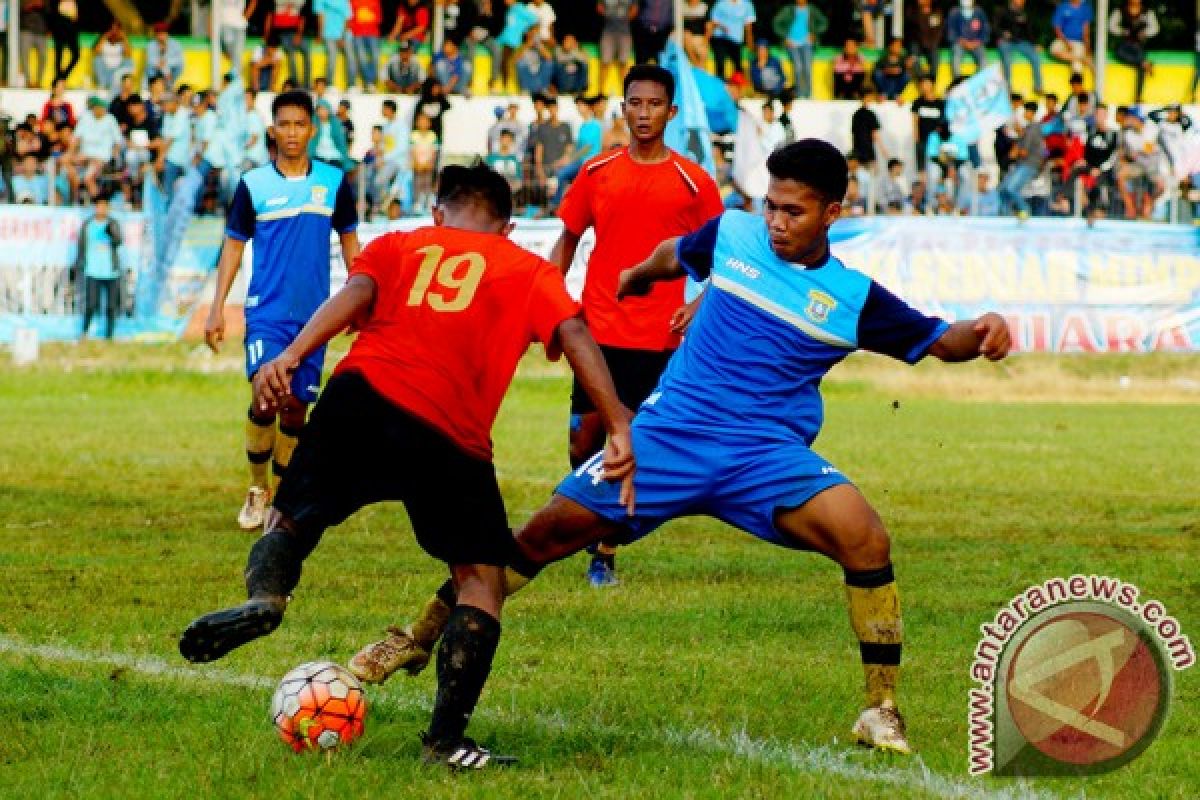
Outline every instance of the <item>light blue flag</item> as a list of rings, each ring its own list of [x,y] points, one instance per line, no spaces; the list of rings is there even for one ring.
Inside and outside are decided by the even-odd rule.
[[[702,166],[711,174],[716,171],[712,152],[711,131],[705,106],[692,69],[678,41],[670,39],[663,53],[662,63],[672,74],[676,80],[675,103],[679,112],[668,124],[665,135],[665,141],[668,147],[690,158]]]
[[[970,143],[977,143],[984,129],[994,130],[1010,120],[1012,112],[1009,89],[999,65],[992,65],[976,73],[946,94],[945,113],[950,129],[958,137]]]

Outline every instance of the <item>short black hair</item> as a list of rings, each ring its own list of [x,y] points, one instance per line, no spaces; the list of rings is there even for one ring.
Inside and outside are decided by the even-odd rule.
[[[511,187],[505,178],[481,160],[465,166],[453,165],[444,167],[439,176],[437,191],[437,204],[445,209],[472,203],[484,204],[495,218],[505,222],[511,218],[513,205]]]
[[[272,117],[277,116],[280,110],[285,107],[295,107],[305,111],[310,120],[315,117],[315,110],[312,98],[305,90],[290,90],[278,94],[271,103]]]
[[[382,103],[382,107],[389,110],[393,111],[397,111],[398,107],[396,101],[390,98],[387,98]]]
[[[675,95],[675,79],[671,72],[663,67],[655,64],[637,64],[629,69],[623,83],[623,94],[628,95],[630,86],[635,82],[642,81],[656,83],[664,88],[669,103],[673,103]]]
[[[848,183],[848,162],[838,148],[826,141],[814,138],[805,138],[784,146],[774,151],[767,160],[766,165],[771,176],[780,180],[792,180],[806,186],[819,195],[826,203],[839,202],[845,197]]]
[[[1038,111],[1039,106],[1036,101],[1031,100],[1025,102],[1023,106],[1024,110],[1035,113]]]

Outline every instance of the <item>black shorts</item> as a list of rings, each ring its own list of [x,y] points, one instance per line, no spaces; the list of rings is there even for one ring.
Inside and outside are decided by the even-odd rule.
[[[492,463],[467,454],[443,434],[385,399],[359,373],[350,372],[335,375],[324,389],[303,432],[273,504],[305,530],[318,533],[343,521],[363,506],[382,501],[403,501],[419,544],[428,554],[448,564],[478,564],[503,566],[509,563],[515,547]]]
[[[674,350],[657,351],[619,348],[600,344],[599,348],[604,356],[619,398],[626,407],[635,412],[646,398],[654,391]],[[591,413],[597,410],[576,377],[572,387],[570,411],[572,415]]]

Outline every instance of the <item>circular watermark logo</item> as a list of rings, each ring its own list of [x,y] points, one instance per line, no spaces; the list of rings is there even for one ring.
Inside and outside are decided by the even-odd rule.
[[[984,635],[975,652],[971,677],[981,685],[970,691],[969,726],[969,772],[1003,775],[1079,775],[1106,772],[1126,765],[1149,747],[1164,726],[1171,699],[1173,672],[1194,665],[1195,656],[1188,639],[1158,601],[1141,603],[1136,587],[1102,576],[1073,576],[1069,579],[1053,579],[1027,589],[980,629]]]
[[[1063,768],[1046,771],[1101,772],[1117,768],[1139,755],[1153,741],[1166,718],[1170,694],[1170,674],[1161,648],[1131,614],[1095,603],[1077,603],[1055,609],[1037,618],[1024,635],[1018,634],[1010,645],[1012,654],[1003,677],[1007,712],[1025,745]],[[1031,765],[1041,759],[1027,758]]]

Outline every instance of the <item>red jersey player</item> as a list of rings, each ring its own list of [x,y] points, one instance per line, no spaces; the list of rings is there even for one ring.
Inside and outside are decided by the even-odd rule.
[[[499,637],[506,565],[523,563],[508,524],[492,461],[490,429],[518,362],[532,341],[542,341],[550,353],[562,350],[611,434],[606,465],[609,480],[624,480],[628,500],[634,466],[628,423],[602,358],[554,266],[509,241],[512,196],[505,178],[484,165],[445,168],[439,184],[434,227],[383,236],[371,243],[354,262],[346,286],[322,306],[282,354],[255,373],[255,403],[267,411],[289,398],[291,374],[306,356],[353,323],[360,333],[319,399],[275,499],[265,533],[252,547],[245,572],[248,602],[198,618],[185,630],[178,647],[187,660],[206,663],[278,627],[303,565],[324,532],[367,504],[388,500],[404,502],[420,547],[449,566],[457,601],[448,618],[439,653],[439,687],[423,756],[427,760],[476,769],[496,759],[463,735],[488,673]]]
[[[588,263],[582,298],[585,319],[606,360],[622,403],[634,412],[654,389],[671,355],[681,342],[676,317],[684,305],[684,280],[676,280],[657,285],[647,296],[617,302],[616,291],[619,273],[647,259],[661,241],[692,232],[724,211],[716,183],[699,165],[666,147],[664,139],[667,123],[678,111],[672,103],[676,83],[670,71],[656,65],[637,65],[625,77],[623,109],[632,139],[629,147],[595,157],[586,162],[557,212],[565,228],[550,258],[566,273],[573,261],[578,242],[589,227],[595,228],[596,244]],[[577,381],[572,389],[569,448],[571,466],[576,467],[603,447],[604,431],[599,413]],[[601,544],[589,567],[588,578],[597,587],[616,584],[613,548]]]

